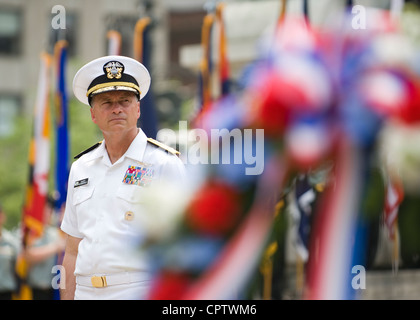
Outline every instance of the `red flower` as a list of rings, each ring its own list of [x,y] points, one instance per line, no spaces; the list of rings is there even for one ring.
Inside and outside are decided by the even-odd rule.
[[[186,293],[190,285],[191,281],[187,275],[183,273],[179,272],[171,271],[164,271],[156,280],[156,281],[152,287],[149,295],[149,299],[154,300],[180,300]]]
[[[240,215],[239,193],[231,186],[223,182],[217,182],[213,181],[206,184],[196,195],[194,199],[193,199],[187,212],[187,223],[192,229],[198,232],[210,235],[222,235],[232,230]]]
[[[282,91],[284,94],[284,88],[282,88],[282,82],[280,78],[273,73],[272,73],[262,78],[260,86],[256,91],[259,98],[255,111],[254,118],[254,123],[257,128],[262,128],[265,130],[265,134],[270,137],[280,137],[289,121],[290,109],[285,103],[284,99],[282,96]]]
[[[408,95],[406,101],[406,103],[401,106],[399,110],[400,110],[399,116],[401,120],[408,124],[418,124],[420,121],[420,79],[408,79],[406,84],[407,86]]]
[[[370,72],[359,81],[360,89],[360,93],[368,104],[375,112],[388,117],[395,117],[408,124],[418,123],[420,120],[420,85],[419,80],[407,74],[401,73],[401,71],[394,71],[387,69],[380,69],[375,71]]]

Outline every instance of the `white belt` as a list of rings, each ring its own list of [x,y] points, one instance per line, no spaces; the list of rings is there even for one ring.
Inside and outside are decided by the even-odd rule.
[[[146,272],[126,272],[122,273],[104,275],[82,276],[80,275],[76,276],[76,283],[79,285],[100,288],[114,285],[125,284],[129,283],[146,281],[151,279],[150,274]]]

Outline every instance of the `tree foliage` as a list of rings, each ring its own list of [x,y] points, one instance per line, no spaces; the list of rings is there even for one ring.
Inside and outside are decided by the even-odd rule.
[[[32,113],[28,115],[16,118],[13,132],[9,136],[0,137],[0,148],[2,156],[0,158],[0,175],[1,179],[0,188],[0,201],[7,215],[7,219],[6,228],[14,228],[20,223],[26,188],[29,180],[29,145],[33,130],[33,124]],[[68,120],[69,130],[70,156],[69,163],[71,164],[73,160],[73,156],[93,144],[102,139],[100,132],[91,120],[89,107],[81,104],[74,99],[69,102],[69,116]],[[54,109],[51,107],[51,116],[50,161],[49,188],[50,193],[54,190],[55,181],[54,177],[55,173],[55,136]]]

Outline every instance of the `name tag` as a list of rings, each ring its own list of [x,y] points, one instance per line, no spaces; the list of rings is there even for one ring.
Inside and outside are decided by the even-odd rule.
[[[86,179],[79,180],[74,183],[74,188],[81,187],[79,186],[87,185],[88,183],[88,178],[84,178]]]

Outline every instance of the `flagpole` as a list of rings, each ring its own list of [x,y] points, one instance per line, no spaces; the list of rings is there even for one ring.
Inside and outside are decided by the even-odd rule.
[[[309,14],[309,7],[308,0],[303,0],[303,12],[306,22],[309,24],[310,19]]]
[[[114,30],[110,30],[107,32],[108,46],[108,55],[120,55],[121,53],[121,46],[122,42],[121,35],[118,31]]]
[[[225,5],[224,3],[219,3],[216,8],[216,20],[219,26],[219,44],[218,42],[219,50],[218,68],[219,76],[220,88],[219,92],[220,92],[219,96],[222,97],[229,93],[229,76],[230,72],[229,65],[229,61],[227,53],[227,41],[225,25],[223,18],[223,16]]]
[[[139,19],[136,23],[134,31],[133,46],[133,58],[138,61],[142,63],[143,63],[144,57],[144,50],[143,46],[144,36],[144,31],[147,26],[150,25],[151,21],[150,17],[146,17]]]
[[[263,291],[262,300],[271,300],[272,296],[272,290],[273,268],[273,257],[276,252],[278,248],[278,245],[276,241],[272,241],[267,247],[264,252],[262,261],[260,266],[260,270],[263,276]]]
[[[281,4],[280,5],[280,11],[278,20],[278,24],[284,23],[282,22],[284,21],[286,14],[287,0],[280,0]]]
[[[134,30],[133,47],[133,58],[143,64],[148,69],[151,74],[153,73],[151,60],[153,55],[151,53],[153,49],[151,41],[151,31],[154,25],[154,21],[149,17],[144,17],[137,20]],[[159,120],[155,102],[154,92],[151,87],[148,94],[141,100],[140,109],[141,107],[141,116],[138,120],[137,125],[142,128],[147,137],[156,139],[159,127]]]
[[[304,288],[304,282],[305,284],[304,277],[304,267],[305,263],[302,257],[297,253],[296,254],[296,293],[299,298],[301,298],[303,296]]]
[[[203,22],[202,31],[202,41],[203,57],[201,63],[201,71],[203,84],[203,88],[202,107],[204,111],[211,101],[211,82],[210,77],[212,60],[211,62],[211,48],[210,44],[211,38],[211,29],[214,23],[215,18],[213,13],[208,13],[205,17]]]

